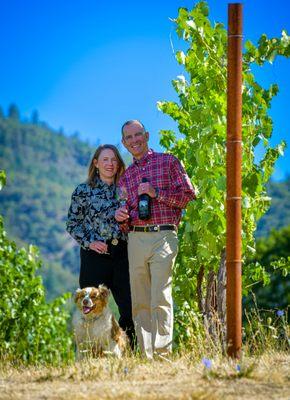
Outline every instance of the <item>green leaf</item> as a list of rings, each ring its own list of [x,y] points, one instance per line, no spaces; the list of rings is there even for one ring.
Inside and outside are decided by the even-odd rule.
[[[225,215],[226,191],[226,126],[227,122],[226,75],[227,32],[222,23],[212,24],[208,16],[209,10],[206,2],[198,2],[191,11],[181,7],[174,23],[178,36],[184,39],[180,50],[176,52],[176,59],[179,64],[180,74],[172,83],[177,97],[177,101],[163,101],[158,103],[158,109],[171,118],[179,128],[175,133],[171,131],[162,131],[160,142],[166,149],[183,161],[190,178],[199,190],[197,200],[189,204],[180,233],[180,249],[177,261],[174,280],[178,287],[175,297],[178,307],[177,313],[182,316],[183,322],[188,325],[189,313],[194,310],[196,298],[197,276],[202,266],[204,273],[204,284],[201,290],[204,299],[209,270],[218,272],[222,252],[226,241],[226,219]],[[269,111],[273,97],[278,94],[278,86],[274,83],[267,89],[258,83],[252,68],[253,64],[261,66],[268,60],[271,64],[278,56],[290,57],[289,37],[284,30],[281,38],[268,38],[265,34],[261,35],[257,46],[246,40],[243,57],[243,119],[242,188],[243,193],[242,224],[242,236],[243,258],[252,259],[255,252],[255,240],[254,236],[259,218],[266,212],[271,199],[267,194],[267,186],[278,158],[283,155],[285,143],[272,147],[273,123]],[[245,271],[243,278],[247,283],[259,282],[270,283],[269,275],[259,263],[252,263],[250,268]],[[262,159],[257,160],[256,148],[259,144],[264,150]],[[179,323],[177,328],[187,334]]]
[[[0,170],[0,191],[6,183],[6,175],[4,171],[2,170]]]

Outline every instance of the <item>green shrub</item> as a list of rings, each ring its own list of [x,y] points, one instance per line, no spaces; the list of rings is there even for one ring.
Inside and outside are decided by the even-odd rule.
[[[65,294],[48,304],[45,300],[45,293],[41,277],[36,275],[36,271],[41,265],[38,256],[38,251],[36,247],[30,245],[28,249],[17,248],[15,243],[7,238],[4,230],[2,217],[0,216],[0,342],[0,356],[2,360],[13,361],[19,361],[27,363],[50,363],[54,364],[72,359],[73,355],[71,337],[67,330],[67,322],[69,315],[64,306],[69,295]],[[5,182],[5,175],[1,170],[0,175],[0,189]]]

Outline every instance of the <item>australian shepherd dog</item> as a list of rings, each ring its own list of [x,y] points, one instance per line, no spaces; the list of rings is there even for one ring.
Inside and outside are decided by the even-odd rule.
[[[75,299],[79,312],[76,314],[73,322],[77,349],[77,359],[79,360],[85,357],[97,357],[105,355],[113,355],[120,358],[128,348],[129,342],[126,334],[120,327],[108,305],[108,300],[110,292],[107,287],[101,285],[97,288],[93,287],[89,287],[77,290],[75,294]]]

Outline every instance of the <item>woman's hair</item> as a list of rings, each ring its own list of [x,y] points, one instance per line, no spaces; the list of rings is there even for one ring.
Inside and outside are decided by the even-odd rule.
[[[117,184],[122,174],[124,173],[125,169],[125,164],[121,156],[119,151],[114,145],[108,144],[103,144],[105,145],[100,145],[96,150],[92,158],[88,171],[88,176],[87,183],[92,187],[94,187],[96,183],[96,177],[100,175],[99,174],[98,170],[95,166],[94,164],[94,160],[98,160],[100,155],[103,150],[108,149],[112,150],[117,160],[118,164],[118,168],[114,181]]]

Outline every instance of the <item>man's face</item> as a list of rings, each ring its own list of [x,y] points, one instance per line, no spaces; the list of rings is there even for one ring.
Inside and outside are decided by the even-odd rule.
[[[132,124],[125,126],[123,130],[123,134],[122,143],[126,148],[136,159],[140,159],[148,152],[148,146],[149,132],[144,132],[144,128],[137,122],[132,123]]]

